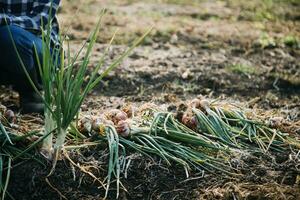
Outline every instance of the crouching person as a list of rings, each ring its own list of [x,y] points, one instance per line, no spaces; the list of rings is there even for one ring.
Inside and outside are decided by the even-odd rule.
[[[43,113],[43,103],[41,98],[35,91],[30,83],[22,66],[22,62],[32,80],[38,89],[42,91],[41,81],[39,75],[38,61],[42,64],[42,30],[46,30],[47,24],[51,24],[51,48],[59,44],[58,35],[59,30],[56,15],[60,2],[60,0],[17,0],[13,1],[9,0],[0,0],[0,84],[5,85],[12,85],[19,94],[20,98],[20,105],[22,113]]]

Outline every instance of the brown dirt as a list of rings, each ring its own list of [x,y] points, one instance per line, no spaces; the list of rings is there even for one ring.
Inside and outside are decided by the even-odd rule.
[[[75,0],[77,1],[64,1],[59,15],[63,31],[70,27],[69,34],[73,50],[77,50],[97,20],[97,14],[101,8],[108,7],[108,13],[104,19],[104,25],[100,34],[93,59],[93,64],[97,61],[115,29],[119,29],[115,42],[107,59],[107,63],[117,56],[137,37],[153,24],[155,29],[142,45],[114,72],[109,75],[85,103],[89,111],[112,107],[116,108],[127,102],[137,104],[150,101],[160,104],[166,103],[172,104],[182,100],[190,99],[200,94],[213,98],[218,98],[241,103],[248,107],[281,116],[291,123],[300,123],[300,32],[299,11],[300,5],[298,1],[243,1],[230,0],[222,1],[184,1],[174,0],[157,2],[153,0],[138,1]],[[122,181],[128,192],[121,191],[121,199],[300,199],[300,162],[293,157],[293,153],[287,152],[287,155],[270,155],[262,158],[255,155],[245,155],[233,161],[244,177],[236,179],[222,175],[192,173],[190,178],[186,178],[183,169],[178,166],[168,167],[158,159],[152,161],[138,154],[131,154],[131,164],[128,170],[127,178],[122,177]],[[59,195],[45,180],[49,167],[42,166],[32,161],[28,161],[22,165],[13,168],[9,191],[16,199],[60,199]],[[104,191],[88,176],[71,167],[67,160],[60,162],[55,173],[49,179],[51,185],[69,199],[102,199]],[[71,156],[76,162],[88,164],[97,161],[99,169],[93,172],[104,179],[107,160],[105,147],[96,149],[85,149],[79,152],[71,152]],[[17,111],[17,95],[3,89],[0,102]],[[298,43],[287,43],[288,35],[298,39]],[[290,131],[299,135],[300,129]],[[110,198],[114,198],[116,192],[112,191]]]

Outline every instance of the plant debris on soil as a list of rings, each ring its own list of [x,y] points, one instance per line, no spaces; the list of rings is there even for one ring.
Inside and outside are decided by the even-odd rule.
[[[81,109],[82,116],[94,116],[110,109],[120,109],[128,104],[137,107],[149,102],[163,107],[170,112],[176,110],[178,106],[196,97],[200,94],[208,98],[234,104],[248,109],[263,120],[268,121],[277,129],[295,138],[300,138],[300,17],[299,13],[300,3],[295,0],[282,1],[270,0],[239,1],[235,0],[215,1],[168,0],[159,1],[151,0],[144,1],[126,0],[118,1],[96,0],[63,1],[59,15],[62,31],[68,30],[72,50],[76,51],[97,21],[96,14],[104,7],[109,9],[96,45],[96,50],[89,67],[93,68],[106,47],[115,29],[119,29],[115,42],[111,49],[107,62],[111,61],[126,49],[127,45],[153,25],[155,29],[142,45],[136,48],[129,58],[116,70],[108,75],[94,92],[88,96]],[[120,179],[125,189],[120,190],[119,199],[277,199],[300,199],[300,167],[299,152],[291,149],[280,153],[243,153],[231,160],[231,165],[243,175],[236,177],[226,174],[213,173],[191,169],[188,179],[183,167],[173,162],[170,167],[157,156],[150,158],[132,150],[128,151],[126,159],[129,164]],[[109,152],[105,144],[66,151],[58,163],[55,172],[48,178],[47,176],[51,168],[51,163],[42,164],[30,158],[21,163],[12,163],[8,192],[15,199],[76,199],[83,200],[102,199],[106,193],[101,183],[107,175]],[[19,115],[18,94],[9,88],[0,87],[0,104],[11,110],[6,113],[8,131],[20,134],[42,129],[43,117],[36,115]],[[108,199],[115,199],[117,190],[112,182]],[[36,158],[40,158],[39,154],[35,152]]]

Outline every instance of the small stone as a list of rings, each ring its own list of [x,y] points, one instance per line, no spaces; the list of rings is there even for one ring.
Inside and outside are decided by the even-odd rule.
[[[178,38],[177,34],[173,34],[171,37],[170,42],[172,44],[176,44],[178,42]]]
[[[190,76],[190,72],[191,71],[187,70],[182,74],[182,78],[184,79],[188,79]]]
[[[9,123],[15,123],[16,121],[16,117],[13,111],[8,109],[8,110],[5,111],[4,116],[7,120]]]

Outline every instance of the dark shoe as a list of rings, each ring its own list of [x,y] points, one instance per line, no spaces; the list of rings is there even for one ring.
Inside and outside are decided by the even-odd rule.
[[[9,78],[12,77],[7,72],[1,69],[0,78],[0,85],[8,85],[12,83]]]
[[[42,99],[38,94],[34,92],[30,92],[26,93],[23,92],[18,94],[20,94],[20,105],[23,114],[31,113],[35,113],[42,114],[44,113],[44,104]]]

